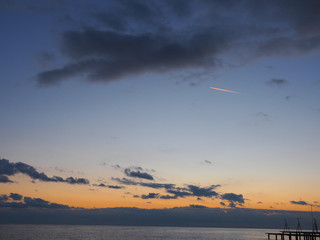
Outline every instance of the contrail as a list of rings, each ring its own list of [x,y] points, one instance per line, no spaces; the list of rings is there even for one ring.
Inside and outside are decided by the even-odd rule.
[[[231,93],[240,94],[238,92],[229,90],[222,89],[220,88],[210,87],[210,88],[215,90],[227,92]]]

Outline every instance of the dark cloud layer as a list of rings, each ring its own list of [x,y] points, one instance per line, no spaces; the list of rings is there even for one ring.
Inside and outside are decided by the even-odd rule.
[[[98,4],[92,3],[91,7],[84,8],[80,3],[76,6],[90,12],[91,19],[82,28],[70,29],[60,34],[60,53],[68,58],[66,65],[41,72],[37,75],[37,82],[41,85],[54,85],[70,77],[80,76],[92,81],[108,82],[117,80],[130,75],[148,72],[163,72],[188,68],[213,68],[221,65],[221,60],[224,55],[236,56],[240,53],[248,58],[255,58],[273,55],[301,54],[313,51],[318,51],[320,47],[320,35],[318,29],[320,22],[320,3],[316,0],[302,1],[298,0],[272,1],[263,0],[258,2],[244,0],[218,1],[220,0],[204,1],[145,1],[135,0],[131,1],[110,1]],[[80,22],[85,20],[76,16],[72,16]]]
[[[72,224],[77,225],[81,224],[90,225],[111,225],[134,226],[173,226],[196,227],[230,227],[265,228],[274,229],[283,227],[283,219],[287,219],[290,228],[294,229],[296,226],[296,218],[302,219],[301,224],[304,224],[303,219],[310,219],[310,212],[279,211],[271,210],[247,209],[236,208],[232,209],[208,208],[203,208],[199,205],[194,205],[187,207],[164,209],[153,209],[121,208],[91,209],[43,208],[23,208],[18,209],[14,208],[9,209],[0,208],[0,224]],[[320,218],[319,212],[314,212],[314,218]],[[307,228],[310,225],[305,224]]]
[[[19,173],[24,174],[28,176],[32,179],[34,180],[38,180],[46,182],[63,182],[71,184],[89,184],[88,180],[84,178],[77,178],[69,177],[65,179],[61,177],[57,176],[53,176],[52,178],[48,177],[45,173],[41,172],[43,173],[38,172],[35,168],[27,164],[20,162],[15,163],[11,162],[8,160],[4,159],[0,159],[0,182],[4,183],[8,183],[13,182],[6,176],[12,176]]]

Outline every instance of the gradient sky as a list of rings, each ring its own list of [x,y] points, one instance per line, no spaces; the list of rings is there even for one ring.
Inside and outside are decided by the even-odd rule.
[[[11,203],[32,204],[32,199],[41,199],[56,204],[88,208],[129,207],[148,208],[167,208],[193,205],[210,207],[268,209],[309,211],[311,204],[319,212],[320,124],[320,2],[315,0],[301,1],[178,1],[68,1],[29,1],[8,0],[0,2],[0,27],[2,31],[0,41],[0,113],[0,184],[1,190],[0,207],[8,207]],[[228,90],[223,92],[213,88]]]

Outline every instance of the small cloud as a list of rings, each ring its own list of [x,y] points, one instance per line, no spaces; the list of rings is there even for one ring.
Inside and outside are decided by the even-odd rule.
[[[220,202],[221,207],[222,206],[226,206],[226,205],[224,202]]]
[[[116,165],[111,166],[115,169],[121,169],[121,166],[117,164],[118,165]]]
[[[189,207],[192,208],[196,208],[203,209],[208,207],[203,205],[190,204]]]
[[[100,187],[102,187],[114,189],[123,189],[124,187],[123,186],[111,185],[106,185],[103,183],[99,183],[101,184],[93,184],[93,186]]]
[[[145,199],[154,199],[159,197],[159,193],[150,193],[147,195],[144,194],[140,196],[142,197],[140,198]]]
[[[144,170],[140,167],[133,167],[131,168],[126,168],[124,171],[125,174],[130,177],[136,178],[140,178],[148,180],[154,180],[154,177],[150,174],[145,172],[141,172]]]
[[[219,197],[223,200],[225,200],[229,202],[229,206],[230,208],[234,208],[238,205],[242,206],[245,202],[245,201],[242,194],[226,193],[224,194],[223,194]]]
[[[256,115],[256,117],[257,117],[265,121],[270,121],[269,115],[266,113],[262,112],[258,112]]]
[[[4,175],[0,175],[0,183],[13,183],[13,181],[11,181],[8,177]]]
[[[298,205],[310,205],[310,204],[304,201],[290,201],[291,204]]]
[[[10,193],[9,197],[14,200],[20,200],[24,197],[23,196],[17,193]]]
[[[221,194],[221,199],[234,202],[243,203],[245,202],[242,194],[226,193],[222,195]]]
[[[280,86],[278,87],[284,86],[288,84],[288,81],[284,79],[272,78],[274,79],[269,80],[271,81],[266,81],[265,84],[271,86]]]

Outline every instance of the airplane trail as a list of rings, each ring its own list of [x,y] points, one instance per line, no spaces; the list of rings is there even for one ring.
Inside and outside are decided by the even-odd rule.
[[[238,92],[224,89],[212,87],[210,87],[210,88],[215,90],[227,92],[231,93],[240,94]]]

